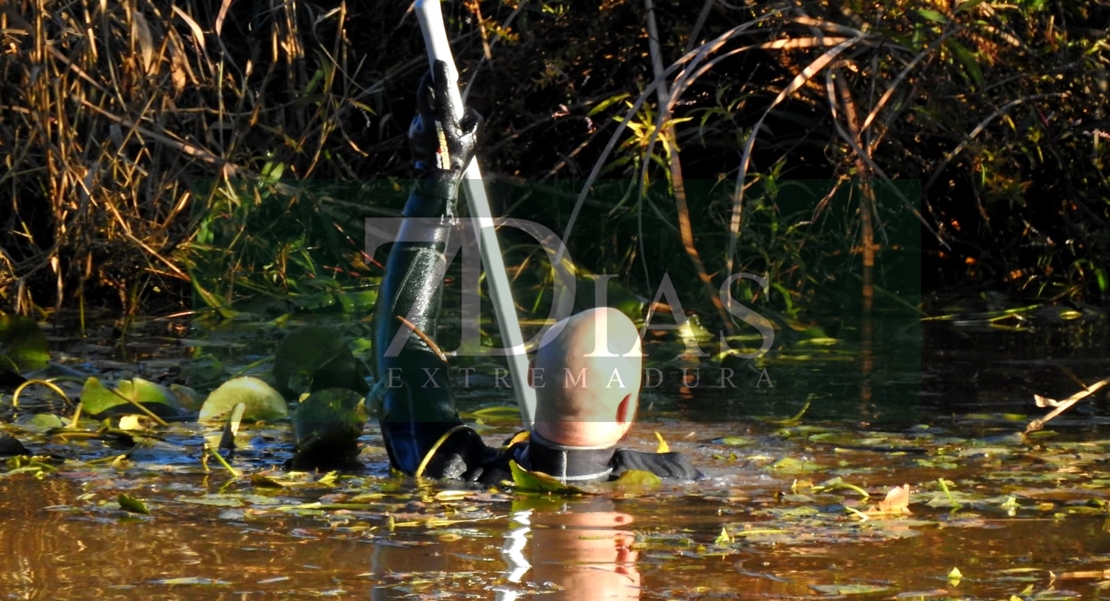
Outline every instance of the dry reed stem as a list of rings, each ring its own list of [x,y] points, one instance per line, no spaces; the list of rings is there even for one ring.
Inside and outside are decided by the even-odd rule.
[[[203,214],[212,197],[197,197],[190,188],[195,180],[214,180],[216,190],[234,178],[257,178],[261,163],[257,148],[271,148],[272,160],[285,162],[298,177],[320,173],[324,155],[364,154],[345,131],[342,140],[331,140],[348,112],[369,110],[366,99],[381,92],[354,83],[357,70],[347,66],[346,8],[320,16],[307,4],[269,0],[253,7],[268,18],[251,25],[268,39],[263,53],[242,60],[248,47],[228,32],[234,19],[225,0],[214,27],[206,5],[193,0],[167,5],[150,0],[110,4],[95,1],[1,0],[0,4],[0,81],[7,82],[0,111],[0,191],[10,199],[10,209],[0,213],[0,298],[26,314],[52,296],[56,308],[71,295],[82,303],[91,289],[115,289],[127,311],[136,311],[143,290],[152,283],[189,280],[186,272],[193,228],[188,214]],[[313,83],[314,69],[324,74]],[[303,101],[309,91],[315,103]],[[305,28],[310,13],[315,20]]]

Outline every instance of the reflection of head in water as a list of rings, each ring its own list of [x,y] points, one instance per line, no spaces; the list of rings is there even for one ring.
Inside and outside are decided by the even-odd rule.
[[[533,361],[529,379],[536,391],[537,402],[535,432],[547,440],[568,446],[591,447],[614,447],[632,425],[637,405],[641,382],[642,353],[639,333],[629,318],[614,308],[602,307],[578,313],[556,324],[545,336]]]
[[[633,520],[630,515],[614,511],[613,502],[603,497],[583,500],[569,500],[556,510],[536,509],[531,515],[531,542],[532,570],[528,576],[535,584],[552,583],[561,589],[537,595],[536,599],[589,601],[607,599],[632,600],[640,598],[640,576],[636,566],[637,552],[632,549],[634,534],[628,530]]]

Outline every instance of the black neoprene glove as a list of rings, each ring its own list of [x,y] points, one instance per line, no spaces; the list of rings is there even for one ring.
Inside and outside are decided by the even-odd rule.
[[[409,216],[437,216],[454,217],[458,185],[475,151],[478,127],[482,119],[473,110],[467,109],[460,116],[448,100],[447,64],[442,61],[436,61],[433,69],[422,80],[417,91],[418,112],[410,127],[408,135],[413,154],[418,179],[414,191],[429,200],[438,199],[446,202],[424,204],[440,206],[413,207],[411,201],[405,212]]]

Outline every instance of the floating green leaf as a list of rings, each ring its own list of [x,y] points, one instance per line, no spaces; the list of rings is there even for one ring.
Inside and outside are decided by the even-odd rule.
[[[65,424],[59,416],[48,413],[37,414],[22,416],[15,421],[20,425],[25,426],[35,431],[44,432],[54,429],[64,428]]]
[[[788,457],[782,457],[769,466],[770,469],[778,472],[790,474],[798,474],[811,473],[820,469],[820,466],[810,461]]]
[[[236,405],[241,402],[246,406],[242,420],[260,422],[277,420],[287,416],[288,410],[284,397],[264,381],[250,376],[237,378],[227,381],[210,394],[201,408],[198,422],[223,421]]]
[[[20,372],[43,368],[49,363],[48,344],[44,334],[34,320],[23,316],[0,314],[0,371],[5,369]]]
[[[117,497],[117,501],[121,509],[128,512],[146,515],[150,514],[149,510],[143,502],[121,492]]]
[[[512,473],[514,485],[520,490],[569,495],[583,495],[588,493],[576,487],[565,484],[547,474],[527,470],[518,465],[515,461],[510,461],[509,465]]]
[[[277,388],[288,398],[297,397],[304,393],[329,388],[345,388],[365,395],[369,390],[366,379],[369,374],[365,364],[355,358],[341,336],[330,328],[319,326],[305,326],[290,333],[280,344],[275,354],[273,372]]]
[[[720,534],[717,537],[714,542],[715,545],[720,546],[727,546],[733,542],[732,538],[725,527],[722,527]]]
[[[285,486],[285,484],[278,480],[266,474],[256,472],[249,475],[249,479],[252,485],[261,488],[281,488]]]
[[[301,402],[292,418],[297,451],[293,461],[295,467],[325,463],[340,463],[352,460],[359,454],[357,442],[363,431],[367,417],[363,395],[353,391],[339,388],[331,388],[313,393]]]
[[[81,394],[81,401],[85,411],[90,415],[97,418],[112,415],[137,414],[142,413],[134,404],[138,403],[160,417],[175,417],[183,415],[187,412],[182,408],[176,394],[166,387],[138,378],[120,381],[115,391],[108,389],[95,377],[89,377],[86,381]]]
[[[623,472],[616,481],[618,485],[658,486],[662,482],[661,478],[657,475],[651,472],[644,470],[636,470],[634,469]]]
[[[755,443],[756,439],[752,437],[734,436],[726,437],[714,440],[712,444],[717,444],[727,446],[748,446]]]

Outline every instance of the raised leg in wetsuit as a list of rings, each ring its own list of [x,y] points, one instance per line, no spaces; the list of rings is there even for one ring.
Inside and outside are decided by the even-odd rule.
[[[379,381],[385,384],[380,425],[392,466],[409,475],[418,474],[429,453],[447,434],[462,427],[451,392],[446,364],[413,329],[397,318],[402,316],[434,341],[448,256],[446,251],[456,228],[458,187],[465,169],[473,155],[479,118],[472,112],[458,116],[446,99],[446,64],[437,63],[434,73],[424,78],[418,90],[418,113],[410,127],[409,138],[414,154],[417,178],[404,209],[405,224],[387,259],[386,272],[378,302],[375,348]],[[436,466],[437,476],[460,475],[466,468],[461,459],[459,466]]]

